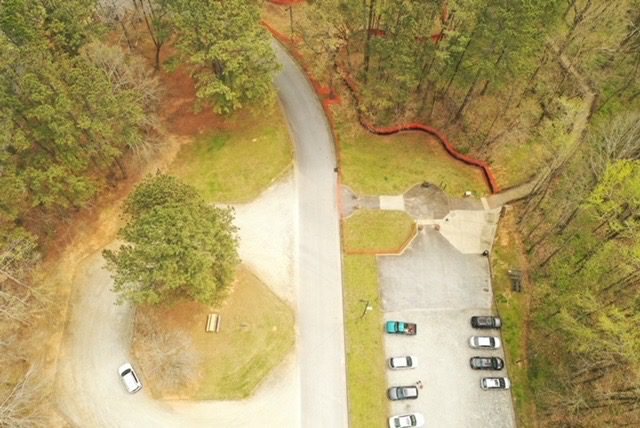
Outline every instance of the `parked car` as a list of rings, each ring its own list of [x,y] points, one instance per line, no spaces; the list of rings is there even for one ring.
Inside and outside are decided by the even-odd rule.
[[[477,348],[498,349],[501,347],[501,342],[500,338],[491,336],[473,336],[469,338],[469,343],[472,348]]]
[[[399,386],[397,387],[392,387],[388,389],[387,394],[388,398],[395,401],[397,400],[418,399],[418,388],[415,386]]]
[[[499,317],[489,316],[471,316],[471,325],[473,328],[484,329],[491,329],[495,328],[497,329],[501,327],[501,320]]]
[[[425,419],[423,415],[419,413],[414,413],[410,414],[404,415],[399,415],[393,416],[389,418],[389,428],[403,428],[420,427],[424,426]]]
[[[118,372],[124,385],[129,393],[134,393],[138,391],[143,387],[133,368],[130,363],[126,363],[119,367]]]
[[[504,389],[510,389],[511,383],[509,379],[505,377],[487,377],[481,379],[481,387],[483,390]]]
[[[387,333],[392,334],[415,335],[417,331],[417,325],[414,323],[410,323],[398,321],[387,321],[385,325],[385,329]]]
[[[479,370],[502,370],[504,366],[504,362],[501,358],[497,357],[483,357],[475,356],[470,359],[470,365],[472,369]]]
[[[389,368],[394,369],[407,369],[416,368],[418,365],[417,358],[413,356],[399,356],[397,357],[393,357],[388,360],[388,364]]]

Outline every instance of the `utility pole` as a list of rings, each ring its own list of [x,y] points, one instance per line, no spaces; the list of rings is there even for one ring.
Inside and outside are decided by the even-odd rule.
[[[290,24],[291,40],[293,41],[294,34],[293,23],[293,15],[292,6],[291,4],[288,8],[290,20]]]

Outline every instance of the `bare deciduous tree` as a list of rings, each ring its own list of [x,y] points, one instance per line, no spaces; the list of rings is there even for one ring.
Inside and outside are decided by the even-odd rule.
[[[39,259],[39,254],[37,250],[37,243],[34,236],[20,229],[15,229],[7,234],[7,238],[4,241],[0,241],[0,275],[18,283],[22,282],[21,280]]]
[[[134,7],[142,17],[145,23],[145,25],[155,47],[155,69],[160,70],[160,52],[163,45],[168,41],[172,34],[173,28],[173,23],[170,14],[171,1],[163,0],[133,0]]]
[[[104,0],[99,2],[98,14],[102,21],[113,27],[119,27],[122,31],[122,35],[125,39],[129,50],[134,50],[137,46],[139,42],[140,36],[136,30],[132,31],[137,17],[137,11],[131,7],[128,2],[121,0]]]
[[[591,168],[596,178],[602,177],[609,163],[624,159],[633,160],[640,159],[640,112],[626,112],[626,113],[615,116],[611,122],[594,133],[590,139],[590,145],[595,148],[594,152],[591,157]]]
[[[176,331],[162,331],[154,323],[152,319],[146,316],[141,316],[138,321],[139,325],[138,332],[140,336],[135,340],[139,341],[138,354],[143,371],[148,376],[153,377],[156,385],[162,392],[173,392],[195,381],[200,375],[200,358],[194,351],[192,340],[184,333]]]
[[[119,92],[133,93],[140,101],[145,114],[140,119],[140,125],[145,133],[145,138],[142,144],[130,148],[136,153],[144,155],[149,153],[157,147],[158,133],[160,126],[157,111],[162,94],[158,79],[140,57],[130,55],[117,46],[111,46],[99,41],[95,41],[85,45],[80,52],[93,63],[103,70],[114,87]]]
[[[20,381],[15,384],[8,379],[1,379],[3,385],[13,385],[9,388],[2,390],[0,397],[0,427],[23,428],[30,428],[43,427],[47,425],[47,419],[46,398],[48,394],[44,381],[41,380],[40,374],[36,368],[31,367]]]

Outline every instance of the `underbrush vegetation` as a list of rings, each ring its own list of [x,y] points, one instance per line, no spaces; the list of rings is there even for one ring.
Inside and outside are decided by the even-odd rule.
[[[503,323],[501,334],[504,341],[507,364],[508,374],[512,382],[512,392],[519,426],[526,427],[534,427],[535,410],[532,392],[529,382],[527,345],[528,347],[528,336],[529,296],[531,292],[528,288],[526,264],[525,266],[521,246],[518,242],[513,213],[509,213],[502,219],[502,223],[499,229],[491,260],[492,264],[492,271],[493,289],[497,311]],[[509,270],[519,270],[523,275],[522,292],[515,292],[512,288],[512,281],[509,275]]]

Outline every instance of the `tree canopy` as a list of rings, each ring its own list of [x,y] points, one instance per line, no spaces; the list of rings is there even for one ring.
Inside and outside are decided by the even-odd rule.
[[[114,290],[120,294],[122,300],[128,300],[135,303],[158,304],[177,298],[189,298],[205,304],[213,304],[222,297],[234,278],[235,269],[238,263],[236,227],[232,225],[233,215],[232,209],[221,209],[207,205],[195,189],[170,176],[158,174],[145,179],[130,196],[125,203],[124,214],[128,224],[120,230],[119,235],[125,242],[117,251],[105,250],[103,254],[114,279]]]
[[[193,74],[196,80],[197,97],[205,104],[210,104],[215,111],[221,113],[229,113],[249,104],[266,103],[273,97],[272,80],[278,67],[268,34],[260,24],[260,12],[257,2],[241,0],[227,0],[223,2],[214,0],[175,0],[173,13],[178,32],[177,44],[187,63],[193,67]]]

